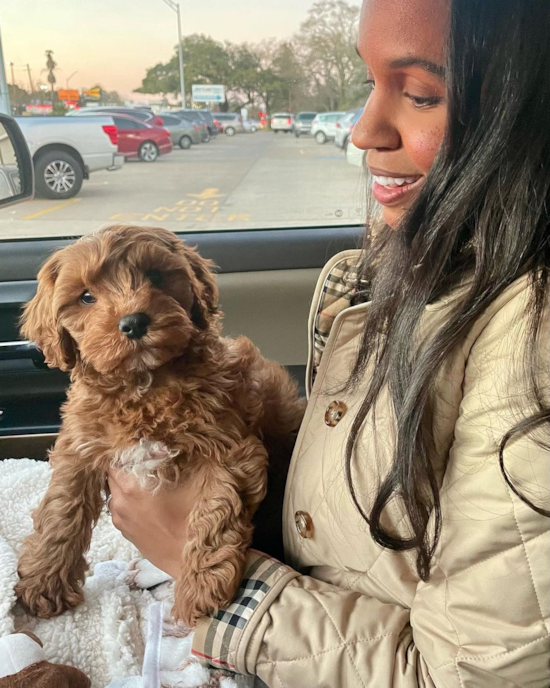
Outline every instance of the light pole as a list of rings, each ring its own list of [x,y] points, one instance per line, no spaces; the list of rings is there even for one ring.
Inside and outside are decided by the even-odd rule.
[[[69,82],[78,72],[79,71],[74,71],[70,76],[66,78],[66,88],[68,91],[69,87]]]
[[[184,69],[183,63],[182,42],[181,26],[180,7],[180,3],[173,0],[163,0],[163,2],[177,13],[178,33],[178,42],[179,60],[180,82],[182,104],[182,108],[185,109],[186,105],[185,98],[185,92]]]
[[[14,67],[14,62],[10,61],[8,61],[7,65],[11,68],[12,86],[15,86]]]
[[[8,88],[6,78],[5,76],[4,61],[1,38],[0,35],[0,112],[10,115],[11,113],[11,106]]]

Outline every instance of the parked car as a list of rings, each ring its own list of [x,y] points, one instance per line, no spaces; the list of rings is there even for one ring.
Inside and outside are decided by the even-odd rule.
[[[169,115],[178,117],[183,120],[199,127],[201,135],[201,141],[205,143],[209,143],[211,136],[207,123],[198,113],[198,111],[188,110],[172,110],[159,113],[162,118],[165,115]]]
[[[358,108],[347,112],[336,124],[336,133],[334,142],[337,147],[345,151],[347,147],[353,128],[362,113],[362,108]]]
[[[328,141],[334,141],[336,133],[336,124],[345,114],[345,112],[327,112],[325,113],[319,113],[312,122],[311,129],[311,134],[319,145],[323,145]]]
[[[143,108],[139,108],[99,106],[100,107],[84,108],[70,111],[66,116],[97,116],[97,114],[121,114],[133,116],[141,121],[159,126],[163,126],[163,119],[148,109]]]
[[[210,136],[218,136],[219,131],[214,122],[214,117],[210,110],[203,108],[205,109],[186,109],[181,112],[192,114],[199,117],[207,126]]]
[[[138,158],[144,162],[154,162],[161,155],[171,152],[173,148],[170,134],[168,130],[159,126],[143,122],[132,116],[117,114],[113,116],[114,123],[118,131],[118,141],[119,151],[127,158]]]
[[[233,136],[237,133],[244,133],[245,129],[244,129],[242,117],[237,113],[215,113],[215,119],[221,126],[222,132],[229,136]]]
[[[368,171],[366,164],[366,160],[367,150],[361,149],[354,145],[351,139],[348,143],[346,151],[346,158],[348,163],[354,166],[363,168]]]
[[[42,117],[25,117],[16,119],[24,135],[32,155],[35,171],[37,195],[51,199],[67,199],[76,196],[82,187],[83,180],[89,178],[90,173],[102,170],[116,170],[122,167],[124,160],[118,149],[118,132],[112,117],[107,115],[90,118]]]
[[[289,113],[277,113],[272,116],[271,121],[271,130],[276,134],[280,131],[287,133],[293,131],[294,123],[295,118],[293,114]]]
[[[248,118],[250,119],[243,120],[243,125],[245,132],[250,133],[254,133],[258,131],[261,127],[260,122],[254,119]]]
[[[199,126],[181,118],[179,118],[174,115],[163,115],[164,128],[170,133],[173,146],[178,146],[183,149],[189,149],[192,145],[201,143],[201,131]]]
[[[298,138],[302,135],[307,135],[311,133],[312,124],[318,114],[315,112],[299,112],[296,116],[294,124],[294,132],[296,137]]]

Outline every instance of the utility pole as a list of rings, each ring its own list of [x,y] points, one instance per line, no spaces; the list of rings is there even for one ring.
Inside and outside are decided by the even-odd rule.
[[[0,34],[0,111],[6,114],[11,115],[11,106],[8,87],[5,75],[4,59],[1,38]]]
[[[26,64],[28,76],[30,88],[31,95],[32,97],[32,93],[35,91],[32,79],[30,64]]]
[[[46,65],[49,73],[47,79],[50,84],[51,88],[51,97],[52,109],[54,105],[54,89],[56,81],[54,70],[57,66],[57,64],[54,60],[52,56],[54,51],[51,50],[46,50],[45,53],[47,60]]]
[[[11,69],[12,82],[12,86],[16,87],[15,86],[14,67],[14,63],[12,61],[8,61],[8,65]]]
[[[70,76],[66,78],[66,89],[69,89],[69,83],[72,78],[78,73],[78,71],[74,71]]]
[[[186,108],[185,91],[184,68],[183,62],[182,41],[180,3],[173,0],[163,0],[167,6],[168,6],[177,14],[178,34],[178,45],[179,61],[180,83],[182,107],[184,109]]]

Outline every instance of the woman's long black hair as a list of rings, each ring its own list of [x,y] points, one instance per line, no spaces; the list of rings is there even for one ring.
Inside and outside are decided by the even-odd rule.
[[[448,122],[445,140],[417,200],[397,231],[386,228],[366,239],[364,276],[371,280],[371,306],[367,314],[361,345],[348,387],[359,384],[367,367],[373,372],[360,410],[354,421],[346,451],[346,476],[355,504],[369,525],[374,540],[392,550],[416,549],[418,574],[426,580],[442,526],[437,464],[443,463],[433,440],[433,399],[436,379],[486,308],[521,275],[529,274],[531,295],[528,310],[528,342],[525,360],[526,379],[532,393],[533,414],[510,429],[500,444],[500,467],[509,486],[529,506],[547,517],[550,513],[520,493],[505,468],[504,451],[508,441],[528,433],[550,452],[550,409],[547,389],[541,388],[536,375],[537,346],[542,338],[550,339],[543,320],[544,306],[548,303],[550,263],[550,5],[539,0],[450,0],[451,10],[447,72]],[[392,463],[367,514],[354,488],[353,477],[354,449],[368,413],[375,410],[376,399],[386,385],[391,396],[397,425],[397,439]],[[471,285],[457,303],[443,328],[426,344],[419,346],[414,334],[427,304],[447,294],[464,278]],[[395,498],[402,500],[413,532],[406,539],[382,526],[381,517],[388,504]],[[378,333],[386,331],[382,343]],[[431,517],[435,527],[427,526]]]

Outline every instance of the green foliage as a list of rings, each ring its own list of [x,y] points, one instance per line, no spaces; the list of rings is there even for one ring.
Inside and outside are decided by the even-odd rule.
[[[340,0],[319,0],[312,7],[296,35],[290,41],[265,40],[257,44],[220,42],[200,33],[185,37],[182,44],[187,96],[189,103],[191,84],[221,84],[226,86],[227,100],[222,109],[235,109],[248,106],[273,112],[277,110],[336,110],[354,107],[363,103],[367,94],[363,82],[365,69],[355,50],[359,19],[359,7]],[[165,64],[160,63],[148,69],[140,87],[134,90],[141,93],[178,97],[180,89],[178,50],[177,45],[173,57]]]

